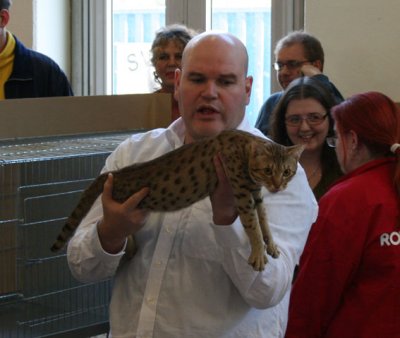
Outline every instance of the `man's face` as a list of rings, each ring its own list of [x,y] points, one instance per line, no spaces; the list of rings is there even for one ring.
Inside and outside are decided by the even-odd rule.
[[[252,77],[246,77],[246,64],[247,60],[242,50],[234,44],[214,37],[201,40],[187,51],[182,62],[182,71],[176,70],[175,97],[178,101],[181,114],[187,128],[185,142],[189,143],[202,138],[217,135],[224,130],[237,128],[244,116],[246,106],[249,102],[252,84]]]
[[[304,54],[304,47],[300,44],[293,44],[293,45],[286,47],[280,49],[276,56],[276,63],[282,66],[277,72],[277,78],[282,88],[284,89],[295,79],[301,76],[301,67],[303,64],[310,63],[306,58]]]

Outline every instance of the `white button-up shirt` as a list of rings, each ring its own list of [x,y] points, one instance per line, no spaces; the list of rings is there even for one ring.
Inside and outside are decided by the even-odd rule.
[[[303,169],[300,167],[285,191],[273,194],[263,190],[267,216],[274,239],[280,250],[280,256],[276,259],[270,258],[264,271],[256,273],[247,261],[251,250],[248,238],[238,218],[231,226],[220,226],[213,224],[210,199],[206,198],[182,210],[166,213],[152,212],[142,229],[134,235],[139,249],[131,261],[121,259],[125,251],[113,255],[109,254],[102,249],[95,226],[102,217],[102,206],[99,198],[75,233],[68,246],[68,261],[73,275],[81,281],[95,281],[114,276],[114,282],[110,310],[111,337],[198,338],[218,338],[283,337],[286,326],[289,297],[294,268],[298,261],[308,234],[309,229],[317,214],[317,204],[308,183]],[[182,146],[184,138],[184,124],[179,118],[167,129],[157,129],[141,134],[135,134],[120,145],[108,158],[103,171],[115,170],[136,162],[147,161]],[[260,132],[244,120],[238,128],[262,136]]]

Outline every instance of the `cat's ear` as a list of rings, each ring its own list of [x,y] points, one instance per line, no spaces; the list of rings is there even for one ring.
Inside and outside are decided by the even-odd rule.
[[[288,149],[288,153],[293,156],[297,159],[297,161],[299,160],[301,155],[305,148],[305,146],[303,145],[296,145],[287,147]]]
[[[266,149],[265,144],[262,144],[258,142],[252,142],[251,145],[250,150],[251,148],[250,155],[250,156],[255,158],[260,155],[261,155],[266,152],[265,151]]]

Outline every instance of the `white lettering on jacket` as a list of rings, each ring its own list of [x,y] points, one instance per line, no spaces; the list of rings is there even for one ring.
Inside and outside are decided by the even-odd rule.
[[[380,245],[383,246],[400,245],[400,232],[395,232],[397,231],[390,233],[383,233],[380,237]]]

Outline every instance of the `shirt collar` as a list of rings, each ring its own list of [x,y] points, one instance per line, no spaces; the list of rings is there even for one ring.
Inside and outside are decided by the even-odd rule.
[[[167,136],[168,134],[170,138],[171,136],[171,141],[180,143],[181,146],[183,144],[186,130],[182,117],[180,117],[169,125],[167,129]],[[251,127],[250,123],[246,117],[245,116],[239,125],[238,125],[237,129],[239,130],[243,130],[245,131],[251,129]],[[261,137],[263,134],[260,132]]]
[[[10,32],[7,31],[6,33],[7,37],[6,43],[3,50],[0,53],[0,59],[4,59],[9,57],[10,55],[11,57],[14,52],[15,46],[16,46],[16,42],[13,36]]]

